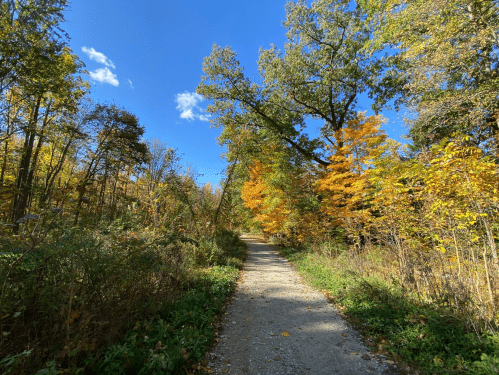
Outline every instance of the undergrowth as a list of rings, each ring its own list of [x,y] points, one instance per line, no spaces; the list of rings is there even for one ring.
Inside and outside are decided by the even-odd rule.
[[[129,331],[123,341],[110,347],[101,357],[92,364],[91,369],[97,374],[176,374],[182,370],[203,369],[199,363],[202,359],[206,351],[211,345],[215,336],[215,322],[225,299],[231,291],[238,274],[237,268],[230,266],[220,267],[216,266],[202,273],[196,286],[185,297],[163,310],[153,318],[136,322],[134,328]],[[93,361],[93,356],[88,359]]]
[[[0,247],[0,333],[0,374],[114,374],[177,373],[187,365],[191,366],[199,360],[213,340],[213,321],[236,279],[245,254],[245,245],[234,232],[222,229],[203,234],[187,233],[181,228],[166,228],[154,231],[143,227],[125,229],[121,223],[116,221],[96,229],[72,227],[61,220],[48,227],[42,236],[33,230],[30,237],[12,236],[5,231]]]
[[[378,275],[362,276],[344,266],[344,262],[330,259],[322,255],[288,248],[280,250],[295,266],[299,273],[314,287],[326,293],[330,301],[336,304],[343,315],[365,335],[367,344],[376,352],[389,355],[396,361],[403,361],[425,374],[497,374],[499,370],[499,335],[488,332],[476,332],[466,329],[466,323],[450,310],[443,309],[420,301],[412,296],[401,285],[389,285]]]

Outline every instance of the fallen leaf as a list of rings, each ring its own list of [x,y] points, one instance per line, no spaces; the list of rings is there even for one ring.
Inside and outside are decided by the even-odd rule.
[[[223,370],[222,373],[226,374],[227,372],[228,374],[229,368],[228,370],[227,368]]]
[[[308,309],[311,309],[311,306],[308,306]]]
[[[162,345],[161,341],[158,341],[155,346],[155,351],[158,352],[161,350]]]
[[[343,337],[347,337],[347,334],[343,333],[342,335]]]
[[[280,334],[284,337],[289,337],[290,336],[289,332],[285,331]]]

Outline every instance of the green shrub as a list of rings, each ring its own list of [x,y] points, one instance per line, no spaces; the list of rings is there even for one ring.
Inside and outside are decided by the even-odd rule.
[[[94,371],[100,374],[125,374],[131,372],[138,374],[176,374],[188,364],[200,362],[215,336],[214,317],[219,313],[226,296],[230,293],[238,274],[237,270],[233,267],[213,267],[203,275],[202,280],[189,294],[169,307],[164,309],[161,314],[151,319],[137,322],[134,328],[127,333],[124,343],[116,344],[109,348],[93,366]]]

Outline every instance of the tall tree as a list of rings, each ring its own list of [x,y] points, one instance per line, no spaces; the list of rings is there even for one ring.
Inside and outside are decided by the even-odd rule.
[[[415,115],[411,123],[411,135],[417,146],[427,146],[433,144],[457,131],[471,135],[476,145],[496,150],[499,139],[499,103],[497,96],[499,85],[499,7],[496,0],[430,0],[402,1],[388,0],[382,1],[366,0],[376,32],[372,45],[376,50],[391,46],[396,48],[395,53],[388,58],[394,68],[386,71],[385,80],[387,87],[384,93],[397,94],[404,104],[414,111]]]
[[[64,20],[63,12],[68,4],[68,0],[1,0],[0,6],[0,95],[7,89],[23,80],[29,79],[36,72],[35,70],[40,61],[46,59],[53,53],[60,53],[65,44],[67,37],[61,32],[60,25]]]
[[[144,128],[140,125],[137,117],[123,109],[118,108],[114,105],[100,104],[96,104],[94,109],[88,115],[85,120],[92,131],[91,137],[84,160],[84,168],[81,172],[80,180],[77,188],[78,196],[74,224],[76,225],[78,222],[83,202],[86,201],[85,193],[92,180],[98,172],[102,172],[106,173],[107,168],[121,168],[121,166],[129,164],[142,165],[148,160],[149,155],[147,145],[140,140],[144,132]]]
[[[364,114],[359,113],[358,118],[350,121],[349,126],[343,129],[335,138],[342,140],[342,147],[335,147],[330,157],[331,165],[327,168],[327,172],[317,182],[317,189],[321,194],[322,198],[321,205],[321,210],[331,218],[331,224],[344,227],[351,235],[358,236],[361,228],[367,221],[370,214],[369,209],[370,204],[368,195],[369,183],[366,173],[373,158],[379,155],[379,146],[386,140],[386,135],[380,129],[382,121],[381,117],[372,116],[366,118]]]
[[[78,75],[81,70],[81,64],[76,56],[71,54],[70,49],[64,48],[60,54],[53,55],[38,66],[39,71],[33,73],[30,78],[18,83],[21,92],[26,122],[22,128],[24,140],[16,183],[17,190],[14,195],[12,219],[17,228],[18,221],[24,216],[32,193],[32,184],[41,149],[46,139],[48,129],[54,118],[54,113],[59,113],[64,111],[71,112],[75,111],[81,98],[86,94],[87,85]]]
[[[222,139],[230,148],[233,140],[243,132],[249,132],[253,138],[260,142],[281,140],[307,158],[323,166],[330,165],[324,153],[324,145],[335,143],[334,134],[348,123],[357,114],[357,99],[361,93],[373,91],[381,65],[379,60],[363,49],[372,34],[364,20],[365,16],[361,8],[346,0],[319,0],[308,6],[305,0],[289,2],[286,7],[287,45],[282,53],[274,45],[268,50],[260,50],[259,68],[261,77],[260,83],[252,82],[245,76],[233,50],[214,45],[211,55],[204,60],[203,68],[205,75],[196,90],[215,103],[207,109],[215,115],[213,124],[223,128]],[[310,117],[324,121],[318,138],[310,138],[305,132],[306,127],[305,120]]]

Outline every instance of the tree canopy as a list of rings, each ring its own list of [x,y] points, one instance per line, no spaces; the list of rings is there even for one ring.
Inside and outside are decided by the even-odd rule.
[[[383,70],[381,61],[364,48],[372,35],[362,8],[353,6],[350,1],[321,1],[313,2],[310,8],[305,1],[289,2],[286,7],[287,42],[283,52],[272,46],[267,50],[261,50],[258,62],[260,82],[252,82],[245,76],[234,51],[229,47],[221,47],[214,45],[211,55],[206,58],[203,65],[204,75],[197,91],[214,102],[208,109],[215,116],[214,125],[223,128],[221,141],[230,147],[235,135],[248,132],[248,140],[258,143],[279,139],[307,158],[323,166],[329,165],[324,146],[336,144],[335,133],[356,117],[358,109],[357,103],[359,95],[366,92],[374,95],[379,73]],[[323,121],[319,137],[313,138],[306,134],[306,118],[319,119]]]

